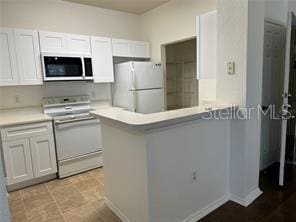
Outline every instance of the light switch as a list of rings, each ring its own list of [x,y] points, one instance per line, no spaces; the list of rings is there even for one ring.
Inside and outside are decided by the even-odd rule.
[[[227,71],[228,75],[234,75],[235,73],[235,63],[233,62],[227,62]]]

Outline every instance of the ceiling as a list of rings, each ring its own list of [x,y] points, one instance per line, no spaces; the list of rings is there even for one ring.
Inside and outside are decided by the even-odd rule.
[[[146,12],[159,6],[171,0],[64,0],[70,2],[71,2],[88,5],[103,8],[121,11],[131,13],[137,14],[141,14]]]

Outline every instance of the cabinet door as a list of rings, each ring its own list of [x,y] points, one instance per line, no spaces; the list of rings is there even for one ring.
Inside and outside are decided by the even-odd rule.
[[[48,32],[44,31],[40,31],[39,33],[39,37],[40,41],[41,52],[51,52],[58,53],[56,52],[62,53],[66,53],[67,51],[67,35],[63,33]]]
[[[117,39],[112,39],[112,46],[113,56],[122,57],[130,57],[130,42],[129,40]]]
[[[201,15],[197,20],[198,23],[197,28],[198,33],[197,34],[197,59],[198,57],[197,66],[197,79],[215,79],[217,71],[217,11],[214,11]]]
[[[130,55],[131,57],[142,58],[150,58],[150,44],[148,42],[138,41],[131,41],[129,46],[130,48]]]
[[[90,43],[90,38],[89,36],[81,35],[77,35],[69,34],[67,35],[68,47],[68,51],[69,53],[78,54],[89,55],[91,54]]]
[[[29,30],[15,29],[15,39],[17,55],[17,60],[19,75],[19,79],[20,85],[39,85],[43,84],[41,66],[41,61],[39,45],[38,38],[38,31]]]
[[[18,77],[18,72],[17,67],[16,54],[14,40],[13,31],[12,29],[4,28],[0,28],[0,86],[17,85],[18,85],[19,82]]]
[[[57,169],[56,156],[54,143],[53,136],[50,134],[46,135],[43,135],[30,138],[30,143],[32,158],[34,177],[36,178],[50,174],[57,172]]]
[[[3,142],[3,150],[5,165],[5,167],[7,175],[7,181],[8,185],[9,185],[29,180],[33,178],[32,160],[31,157],[29,139],[21,139],[23,140],[18,140]]]
[[[111,40],[110,38],[98,37],[91,37],[92,56],[93,68],[94,82],[114,82],[113,57],[112,56],[112,45]]]

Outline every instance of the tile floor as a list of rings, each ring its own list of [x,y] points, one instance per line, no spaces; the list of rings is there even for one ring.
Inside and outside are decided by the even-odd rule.
[[[12,222],[88,222],[121,222],[119,218],[105,205],[103,200],[104,192],[103,168],[99,168],[88,172],[61,180],[55,180],[39,185],[34,186],[14,192],[10,193],[9,201],[11,210]],[[277,185],[278,175],[278,166],[274,165],[267,170],[261,173],[260,180],[260,187],[264,193],[247,208],[241,206],[230,201],[214,211],[201,220],[201,222],[289,222],[296,221],[296,166],[287,166],[286,174],[287,178],[285,187],[280,189]]]
[[[104,203],[103,197],[104,195],[104,189],[103,168],[99,168],[94,170],[60,180],[55,180],[16,191],[9,194],[9,202],[12,222],[83,222],[122,222]]]

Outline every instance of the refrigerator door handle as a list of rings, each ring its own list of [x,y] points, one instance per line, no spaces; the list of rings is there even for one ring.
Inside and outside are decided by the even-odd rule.
[[[137,98],[136,92],[132,92],[132,111],[135,112],[136,112],[136,108]]]
[[[131,90],[135,90],[136,88],[136,79],[134,67],[132,65],[131,69],[132,81],[131,85],[132,83],[132,87]]]

